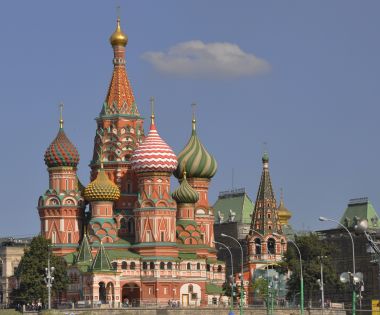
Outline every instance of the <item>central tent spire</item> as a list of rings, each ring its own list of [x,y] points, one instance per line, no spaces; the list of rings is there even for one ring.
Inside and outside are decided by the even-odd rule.
[[[112,77],[102,111],[101,116],[119,115],[117,114],[133,116],[139,116],[139,113],[137,109],[131,85],[129,81],[126,69],[126,60],[125,56],[126,46],[128,42],[128,36],[122,31],[120,23],[120,17],[117,18],[116,29],[109,39],[114,51],[114,56],[113,60],[114,68]]]

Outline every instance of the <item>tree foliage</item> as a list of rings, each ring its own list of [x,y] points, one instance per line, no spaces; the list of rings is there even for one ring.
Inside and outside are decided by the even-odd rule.
[[[341,286],[335,269],[332,263],[331,253],[335,250],[331,244],[324,242],[319,239],[318,235],[314,233],[312,233],[305,235],[295,236],[295,242],[299,248],[301,253],[304,283],[304,293],[305,301],[319,298],[320,290],[320,286],[318,282],[320,278],[321,264],[321,258],[323,265],[323,275],[324,285],[326,289],[333,289]],[[290,278],[287,283],[288,290],[287,297],[289,299],[293,299],[300,291],[300,265],[298,252],[293,244],[288,243],[287,251],[284,256],[284,260],[280,265],[280,271],[284,273],[290,270],[291,274]]]
[[[32,239],[29,249],[26,249],[15,275],[17,279],[18,287],[11,293],[11,297],[14,303],[19,304],[31,303],[40,300],[45,304],[47,301],[47,287],[44,279],[46,274],[45,269],[47,266],[48,256],[50,255],[50,266],[54,266],[55,270],[53,276],[54,276],[54,280],[52,288],[52,300],[61,298],[62,293],[66,291],[68,283],[68,279],[66,269],[66,265],[63,259],[59,257],[49,254],[49,249],[50,241],[46,240],[43,236],[37,236]]]
[[[255,296],[259,297],[261,299],[266,299],[268,295],[268,286],[269,284],[267,279],[261,278],[256,278],[252,284],[252,288],[254,292]]]

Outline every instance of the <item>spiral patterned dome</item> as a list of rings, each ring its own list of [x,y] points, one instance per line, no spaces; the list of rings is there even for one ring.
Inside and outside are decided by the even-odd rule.
[[[79,162],[79,154],[75,146],[71,142],[66,135],[62,127],[60,127],[59,131],[56,137],[50,145],[45,152],[44,157],[45,164],[49,167],[67,166],[76,167]]]
[[[145,139],[140,145],[134,152],[131,158],[132,169],[137,172],[150,172],[154,171],[161,172],[168,172],[172,173],[176,169],[177,165],[177,158],[173,151],[159,135],[156,129],[154,121],[154,116],[152,116],[152,121],[149,133]]]
[[[183,150],[179,153],[178,158],[178,166],[173,175],[180,179],[185,170],[188,178],[206,178],[210,179],[214,176],[217,170],[217,163],[213,156],[210,154],[208,152],[200,141],[197,135],[196,130],[195,123],[195,119],[193,119],[192,124],[193,124],[191,136],[187,144]]]
[[[98,173],[97,178],[87,186],[84,191],[84,197],[88,202],[95,201],[117,201],[120,197],[120,191],[117,185],[109,179],[103,168],[101,168]]]
[[[180,185],[172,194],[173,199],[178,203],[195,203],[199,200],[199,196],[198,192],[193,189],[188,183],[186,178],[186,174],[185,172],[182,181]]]

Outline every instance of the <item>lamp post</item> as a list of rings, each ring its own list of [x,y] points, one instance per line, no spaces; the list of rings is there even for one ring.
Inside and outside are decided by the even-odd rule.
[[[320,261],[320,283],[321,295],[321,299],[322,315],[324,314],[324,288],[323,271],[323,259],[327,258],[327,256],[318,256],[318,258]]]
[[[234,286],[233,269],[233,257],[231,251],[227,245],[221,242],[213,241],[213,243],[218,244],[222,246],[227,249],[230,255],[231,269],[231,276],[230,274],[231,280],[231,297],[230,308],[230,312],[232,312],[233,308],[233,297],[234,289],[233,291]]]
[[[45,282],[47,286],[48,292],[48,308],[50,311],[51,307],[51,292],[52,284],[54,280],[53,274],[55,270],[55,268],[50,266],[50,249],[48,246],[48,253],[47,268],[45,268],[46,277],[45,278]]]
[[[353,269],[353,273],[352,277],[354,277],[356,272],[355,265],[355,258],[354,241],[352,235],[348,229],[342,224],[339,221],[321,216],[319,219],[321,221],[330,221],[336,223],[340,226],[347,232],[350,237],[352,245],[352,257]],[[352,315],[356,315],[356,297],[355,286],[353,282],[352,288],[353,286],[352,299]]]
[[[241,252],[241,270],[240,279],[241,283],[240,302],[240,315],[243,315],[243,303],[244,289],[243,278],[243,274],[244,256],[243,249],[239,241],[235,238],[229,235],[222,233],[221,236],[229,238],[233,240],[239,245]]]

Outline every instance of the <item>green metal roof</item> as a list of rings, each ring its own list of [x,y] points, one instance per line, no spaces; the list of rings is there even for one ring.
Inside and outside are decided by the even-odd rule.
[[[66,263],[71,264],[73,264],[75,260],[76,255],[74,254],[76,253],[70,253],[63,256],[63,257],[66,262]]]
[[[222,294],[223,292],[223,288],[220,286],[210,283],[208,284],[206,284],[206,294]]]
[[[244,189],[240,189],[236,190],[225,192],[220,193],[218,199],[213,207],[215,209],[214,213],[215,217],[215,223],[219,223],[219,212],[224,217],[223,222],[229,222],[230,214],[231,209],[235,214],[234,222],[237,222],[247,224],[251,224],[251,214],[253,213],[254,205],[249,196],[245,193]]]
[[[140,257],[141,256],[137,254],[127,250],[107,250],[108,258],[109,256],[110,260],[121,259],[130,259],[132,258],[139,259]]]
[[[180,252],[179,254],[179,258],[183,260],[199,259],[196,253],[188,253]]]
[[[93,259],[91,251],[91,248],[89,244],[87,235],[85,234],[80,245],[79,251],[78,255],[76,259],[76,262],[82,262],[89,261]]]
[[[350,200],[346,209],[343,215],[340,220],[340,223],[346,226],[346,227],[353,228],[360,220],[365,219],[368,221],[368,228],[373,229],[380,229],[380,222],[379,217],[376,211],[370,201],[366,198],[359,198],[357,199],[352,199]]]
[[[91,268],[92,270],[103,271],[109,271],[112,269],[110,261],[106,251],[102,243],[96,255]]]

